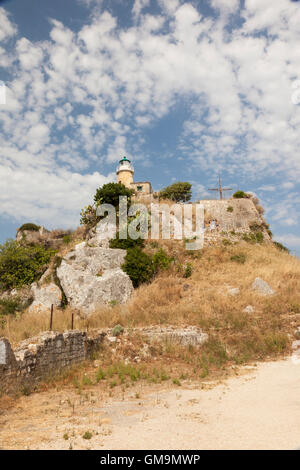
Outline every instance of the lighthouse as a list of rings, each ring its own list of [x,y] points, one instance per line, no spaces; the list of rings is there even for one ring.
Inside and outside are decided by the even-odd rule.
[[[132,188],[133,182],[134,169],[132,165],[130,160],[129,160],[124,156],[119,162],[116,173],[117,173],[117,182],[120,183],[124,184],[127,188]]]
[[[123,184],[129,189],[133,189],[136,197],[143,196],[152,196],[152,188],[151,183],[147,181],[139,182],[134,182],[133,175],[134,177],[134,168],[129,159],[124,156],[119,162],[119,164],[116,170],[117,178],[117,182]]]

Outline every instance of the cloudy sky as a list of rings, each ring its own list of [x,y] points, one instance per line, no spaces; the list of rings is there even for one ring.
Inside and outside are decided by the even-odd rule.
[[[254,192],[267,210],[266,217],[278,239],[300,255],[300,197],[299,188],[300,164],[300,2],[289,0],[43,0],[0,0],[0,81],[5,84],[6,100],[0,104],[0,242],[15,235],[15,230],[21,223],[33,221],[49,228],[78,226],[80,209],[91,201],[97,187],[114,179],[117,162],[125,154],[134,161],[136,180],[150,180],[156,190],[177,180],[193,182],[194,199],[210,197],[207,188],[216,186],[219,172],[226,186]]]

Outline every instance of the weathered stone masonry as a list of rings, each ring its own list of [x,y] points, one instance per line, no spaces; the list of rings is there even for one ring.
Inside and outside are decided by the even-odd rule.
[[[105,333],[98,333],[92,337],[88,337],[86,333],[75,330],[63,333],[49,332],[42,333],[35,337],[20,343],[17,349],[13,351],[9,342],[6,338],[0,338],[0,394],[13,392],[23,386],[33,386],[43,379],[48,377],[81,362],[90,357],[103,341]]]

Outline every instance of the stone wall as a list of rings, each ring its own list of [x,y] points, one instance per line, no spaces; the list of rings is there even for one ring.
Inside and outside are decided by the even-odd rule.
[[[209,245],[225,238],[235,240],[234,231],[237,235],[251,232],[251,225],[254,224],[261,225],[264,221],[262,217],[259,213],[252,199],[236,199],[232,198],[227,200],[202,200],[198,202],[204,206],[205,216],[205,226],[204,243]],[[269,241],[270,237],[264,227],[262,229],[265,241]]]
[[[6,338],[0,338],[0,394],[14,392],[23,387],[34,387],[39,381],[81,362],[89,358],[98,349],[104,338],[105,333],[99,332],[92,336],[87,336],[87,333],[74,330],[63,333],[51,332],[44,332],[19,344],[17,348],[13,351],[9,342]]]

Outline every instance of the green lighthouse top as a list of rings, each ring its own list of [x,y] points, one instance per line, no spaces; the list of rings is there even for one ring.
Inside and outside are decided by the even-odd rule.
[[[129,159],[128,160],[126,156],[124,156],[119,162],[119,163],[126,162],[124,161],[131,163]]]

